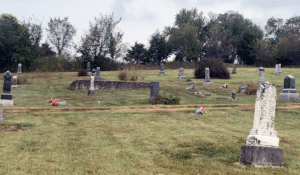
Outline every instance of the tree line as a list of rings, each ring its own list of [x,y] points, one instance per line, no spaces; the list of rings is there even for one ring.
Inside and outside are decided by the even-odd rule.
[[[148,47],[137,41],[131,47],[122,41],[124,34],[117,26],[121,21],[121,18],[115,19],[113,15],[101,15],[89,23],[89,27],[82,36],[79,43],[74,44],[73,39],[76,34],[76,28],[69,22],[67,17],[61,19],[60,17],[51,18],[46,29],[47,33],[47,41],[41,44],[42,32],[42,24],[30,18],[28,21],[19,21],[13,15],[3,14],[0,17],[0,71],[13,70],[17,69],[17,63],[22,63],[24,70],[31,70],[32,65],[42,64],[44,58],[55,57],[60,57],[66,59],[70,62],[75,61],[80,62],[83,68],[89,60],[95,65],[113,68],[117,61],[115,60],[120,59],[137,64],[157,64],[167,61],[167,58],[174,55],[176,61],[181,62],[194,62],[196,66],[198,61],[204,58],[217,58],[222,60],[227,63],[232,63],[235,61],[248,65],[263,66],[272,66],[278,63],[291,66],[291,65],[298,66],[300,62],[300,16],[291,17],[284,22],[283,19],[271,17],[268,20],[264,30],[250,20],[246,18],[238,12],[230,11],[222,14],[208,13],[208,19],[204,16],[203,12],[198,12],[197,8],[193,8],[189,10],[184,8],[176,14],[173,26],[167,26],[161,31],[157,30],[151,35]],[[81,56],[75,59],[70,59],[71,57],[67,49],[73,46]]]

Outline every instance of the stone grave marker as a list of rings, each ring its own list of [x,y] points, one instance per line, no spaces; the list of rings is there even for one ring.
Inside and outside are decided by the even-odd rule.
[[[179,68],[179,74],[178,79],[184,79],[184,68]]]
[[[299,101],[299,94],[295,88],[295,78],[291,75],[289,75],[284,78],[284,88],[282,92],[279,96],[279,100],[286,101]]]
[[[189,85],[186,89],[190,92],[196,92],[195,87],[195,85]]]
[[[12,89],[16,89],[17,87],[17,76],[13,76],[13,82],[11,87]]]
[[[87,70],[87,75],[90,76],[92,76],[92,74],[90,66],[90,62],[88,62],[87,64],[87,68],[86,72]]]
[[[62,102],[58,102],[58,106],[66,106],[66,101],[60,101]]]
[[[97,66],[96,71],[95,81],[100,81],[101,80],[100,71],[100,67],[98,67]]]
[[[12,100],[11,89],[11,73],[8,71],[6,71],[4,75],[3,82],[3,93],[1,95],[1,100]]]
[[[272,86],[269,82],[265,82],[258,88],[256,96],[254,117],[253,128],[248,136],[246,140],[246,145],[241,145],[240,156],[240,163],[243,165],[258,167],[262,166],[273,167],[278,167],[283,166],[283,162],[284,154],[283,149],[279,147],[279,139],[277,136],[277,131],[274,130],[275,122],[276,93],[276,88]]]
[[[154,81],[150,83],[150,99],[151,99],[156,96],[159,92],[159,82],[158,81]]]
[[[236,74],[237,73],[236,70],[236,65],[234,64],[231,74]]]
[[[240,86],[240,91],[241,89],[240,93],[242,94],[246,94],[248,90],[247,86]]]
[[[191,79],[187,79],[188,82],[191,82]]]
[[[92,76],[95,76],[96,69],[93,68],[92,71]]]
[[[278,64],[278,70],[280,71],[278,71],[280,75],[281,73],[281,64],[282,63]]]
[[[205,68],[205,76],[204,83],[202,84],[207,85],[211,84],[210,77],[210,75],[209,68]]]
[[[3,106],[1,102],[0,103],[0,122],[4,121],[5,117],[4,119],[2,112],[3,112]]]
[[[159,75],[165,75],[164,68],[164,63],[160,63],[160,70]]]
[[[90,85],[90,87],[88,91],[88,96],[95,96],[96,94],[96,92],[94,86],[94,76],[91,76]]]
[[[18,68],[17,75],[20,75],[21,77],[22,73],[22,69],[21,68],[22,66],[20,62],[18,65]]]
[[[259,69],[259,79],[258,84],[260,84],[260,85],[264,83],[265,82],[264,79],[264,69],[265,68],[261,67]]]
[[[232,91],[232,96],[231,100],[236,100],[236,92],[234,91]]]

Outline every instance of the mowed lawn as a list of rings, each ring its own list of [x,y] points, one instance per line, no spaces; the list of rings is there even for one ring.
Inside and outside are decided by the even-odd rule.
[[[27,130],[5,131],[0,131],[0,174],[165,174],[299,174],[300,170],[300,102],[287,102],[277,101],[275,124],[275,129],[280,140],[280,147],[284,149],[284,168],[249,168],[236,165],[239,160],[240,147],[245,144],[247,136],[253,124],[255,96],[237,94],[237,101],[231,101],[231,92],[247,81],[258,82],[258,72],[253,68],[237,68],[237,74],[231,76],[230,80],[211,79],[212,84],[207,86],[202,85],[203,79],[193,79],[193,69],[185,70],[185,78],[191,78],[192,82],[177,79],[178,75],[178,70],[165,69],[166,76],[158,76],[159,70],[147,70],[137,71],[143,82],[160,81],[160,92],[166,95],[173,95],[181,98],[181,104],[174,106],[151,105],[147,103],[150,93],[149,89],[145,90],[96,90],[96,97],[87,97],[87,90],[73,90],[68,88],[72,81],[79,79],[89,79],[89,77],[77,77],[77,72],[69,73],[54,72],[48,73],[22,73],[29,84],[18,85],[21,89],[12,91],[15,107],[4,107],[3,115],[6,119],[1,123],[2,127],[19,125]],[[283,85],[283,78],[291,73],[296,79],[296,87],[299,91],[300,74],[298,69],[282,68],[282,75],[269,74],[275,70],[268,67],[265,72],[265,80],[274,85]],[[185,88],[195,81],[196,90],[201,92],[210,93],[211,97],[203,97],[187,92]],[[51,97],[58,98],[62,101],[67,101],[67,107],[54,107],[45,102]],[[107,80],[118,80],[118,71],[101,71],[101,76]],[[205,107],[207,113],[203,115],[193,115],[196,108],[201,105]],[[220,89],[219,86],[228,83],[228,89]],[[0,83],[3,84],[3,74],[0,74],[1,79]],[[277,89],[277,94],[281,93],[282,87]],[[134,72],[129,70],[129,74]]]

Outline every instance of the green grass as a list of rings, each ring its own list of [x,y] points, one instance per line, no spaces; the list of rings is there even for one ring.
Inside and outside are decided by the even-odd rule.
[[[231,90],[235,90],[246,81],[258,82],[258,72],[253,68],[238,68],[237,73],[228,80],[210,79],[213,83],[207,86],[202,85],[203,79],[197,80],[192,77],[193,73],[191,69],[185,70],[185,77],[196,81],[196,90],[212,94],[212,97],[202,97],[186,92],[186,87],[193,83],[178,79],[178,70],[165,69],[166,76],[158,76],[159,70],[140,71],[139,75],[147,82],[158,80],[161,87],[160,92],[169,95],[174,95],[181,98],[181,105],[165,106],[155,106],[147,103],[150,94],[149,90],[96,90],[96,97],[87,97],[87,90],[73,90],[68,87],[74,80],[87,77],[77,77],[75,72],[71,73],[23,73],[29,84],[21,85],[22,91],[12,90],[15,107],[4,107],[4,114],[5,120],[0,125],[8,125],[21,124],[28,130],[10,131],[0,132],[0,174],[144,174],[298,174],[300,166],[300,133],[299,102],[287,102],[277,101],[275,126],[280,142],[280,147],[284,149],[284,168],[246,168],[232,164],[239,161],[240,146],[245,144],[247,136],[253,124],[255,96],[249,96],[237,94],[237,101],[225,100],[231,98]],[[296,89],[300,85],[297,81],[300,77],[296,69],[288,69],[282,68],[282,75],[269,74],[275,69],[266,69],[265,80],[275,85],[282,85],[286,71],[296,78]],[[66,107],[54,107],[45,102],[52,97],[68,102]],[[101,71],[101,76],[107,80],[117,80],[118,72]],[[200,116],[193,115],[195,108],[204,104],[207,114]],[[229,85],[229,89],[218,89],[225,83]],[[278,94],[283,90],[278,88]],[[63,75],[59,79],[59,74]],[[3,79],[1,74],[1,84]]]

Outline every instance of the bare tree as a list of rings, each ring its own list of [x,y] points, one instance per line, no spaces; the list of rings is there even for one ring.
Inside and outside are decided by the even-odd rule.
[[[68,17],[63,18],[65,19],[60,19],[59,17],[57,18],[53,18],[55,19],[50,18],[50,20],[48,23],[48,28],[47,30],[48,34],[48,38],[51,44],[53,44],[56,49],[57,49],[59,57],[61,55],[64,50],[70,46],[72,40],[76,33],[76,29],[68,22]]]

